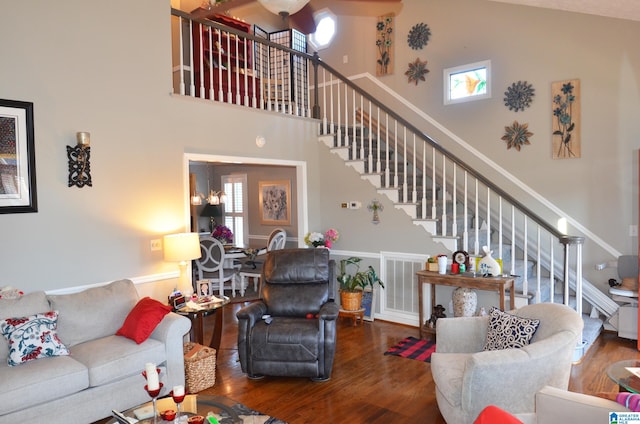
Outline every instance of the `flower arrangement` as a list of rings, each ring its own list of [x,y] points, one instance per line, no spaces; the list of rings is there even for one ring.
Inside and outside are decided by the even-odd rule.
[[[316,232],[310,232],[306,234],[304,240],[306,245],[310,247],[324,247],[331,248],[332,244],[339,239],[339,232],[335,229],[331,228],[324,233]]]
[[[371,201],[371,203],[366,208],[373,213],[372,223],[377,224],[381,221],[380,220],[378,211],[383,211],[384,209],[383,205],[381,204],[379,200],[375,199]]]
[[[212,232],[211,236],[219,240],[224,244],[228,244],[233,243],[233,234],[231,230],[227,227],[223,225],[217,225]]]

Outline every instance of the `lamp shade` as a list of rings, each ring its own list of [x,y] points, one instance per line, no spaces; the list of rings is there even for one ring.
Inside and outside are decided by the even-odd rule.
[[[201,257],[200,244],[198,233],[178,233],[180,234],[175,234],[164,236],[164,260],[171,262],[178,262],[191,260]]]
[[[207,217],[215,217],[217,218],[222,216],[221,206],[217,205],[212,205],[208,203],[206,203],[200,214],[200,216]]]
[[[257,0],[261,5],[271,12],[275,14],[282,14],[289,15],[294,14],[303,8],[310,0]]]

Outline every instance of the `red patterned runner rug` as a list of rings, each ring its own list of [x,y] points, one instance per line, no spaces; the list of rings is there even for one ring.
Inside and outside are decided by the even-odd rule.
[[[391,355],[400,356],[405,358],[414,359],[425,362],[430,362],[431,353],[435,352],[436,346],[434,342],[427,340],[415,338],[410,336],[402,340],[397,344],[388,349],[385,353],[385,355]]]

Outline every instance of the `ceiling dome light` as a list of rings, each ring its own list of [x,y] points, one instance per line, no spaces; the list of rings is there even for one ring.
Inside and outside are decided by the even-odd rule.
[[[294,14],[303,8],[310,0],[257,0],[261,5],[271,12],[275,14],[285,16]]]

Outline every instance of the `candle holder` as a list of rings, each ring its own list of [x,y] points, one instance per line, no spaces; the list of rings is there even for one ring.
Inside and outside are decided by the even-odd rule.
[[[152,390],[148,388],[148,385],[145,385],[144,387],[148,394],[152,399],[153,409],[153,424],[157,423],[157,408],[156,401],[159,394],[163,386],[163,382],[160,382],[158,388]]]
[[[183,391],[181,395],[176,395],[172,389],[171,394],[171,395],[173,399],[177,406],[177,415],[176,415],[174,423],[176,424],[180,424],[181,420],[181,404],[183,401],[186,395],[186,391]]]

